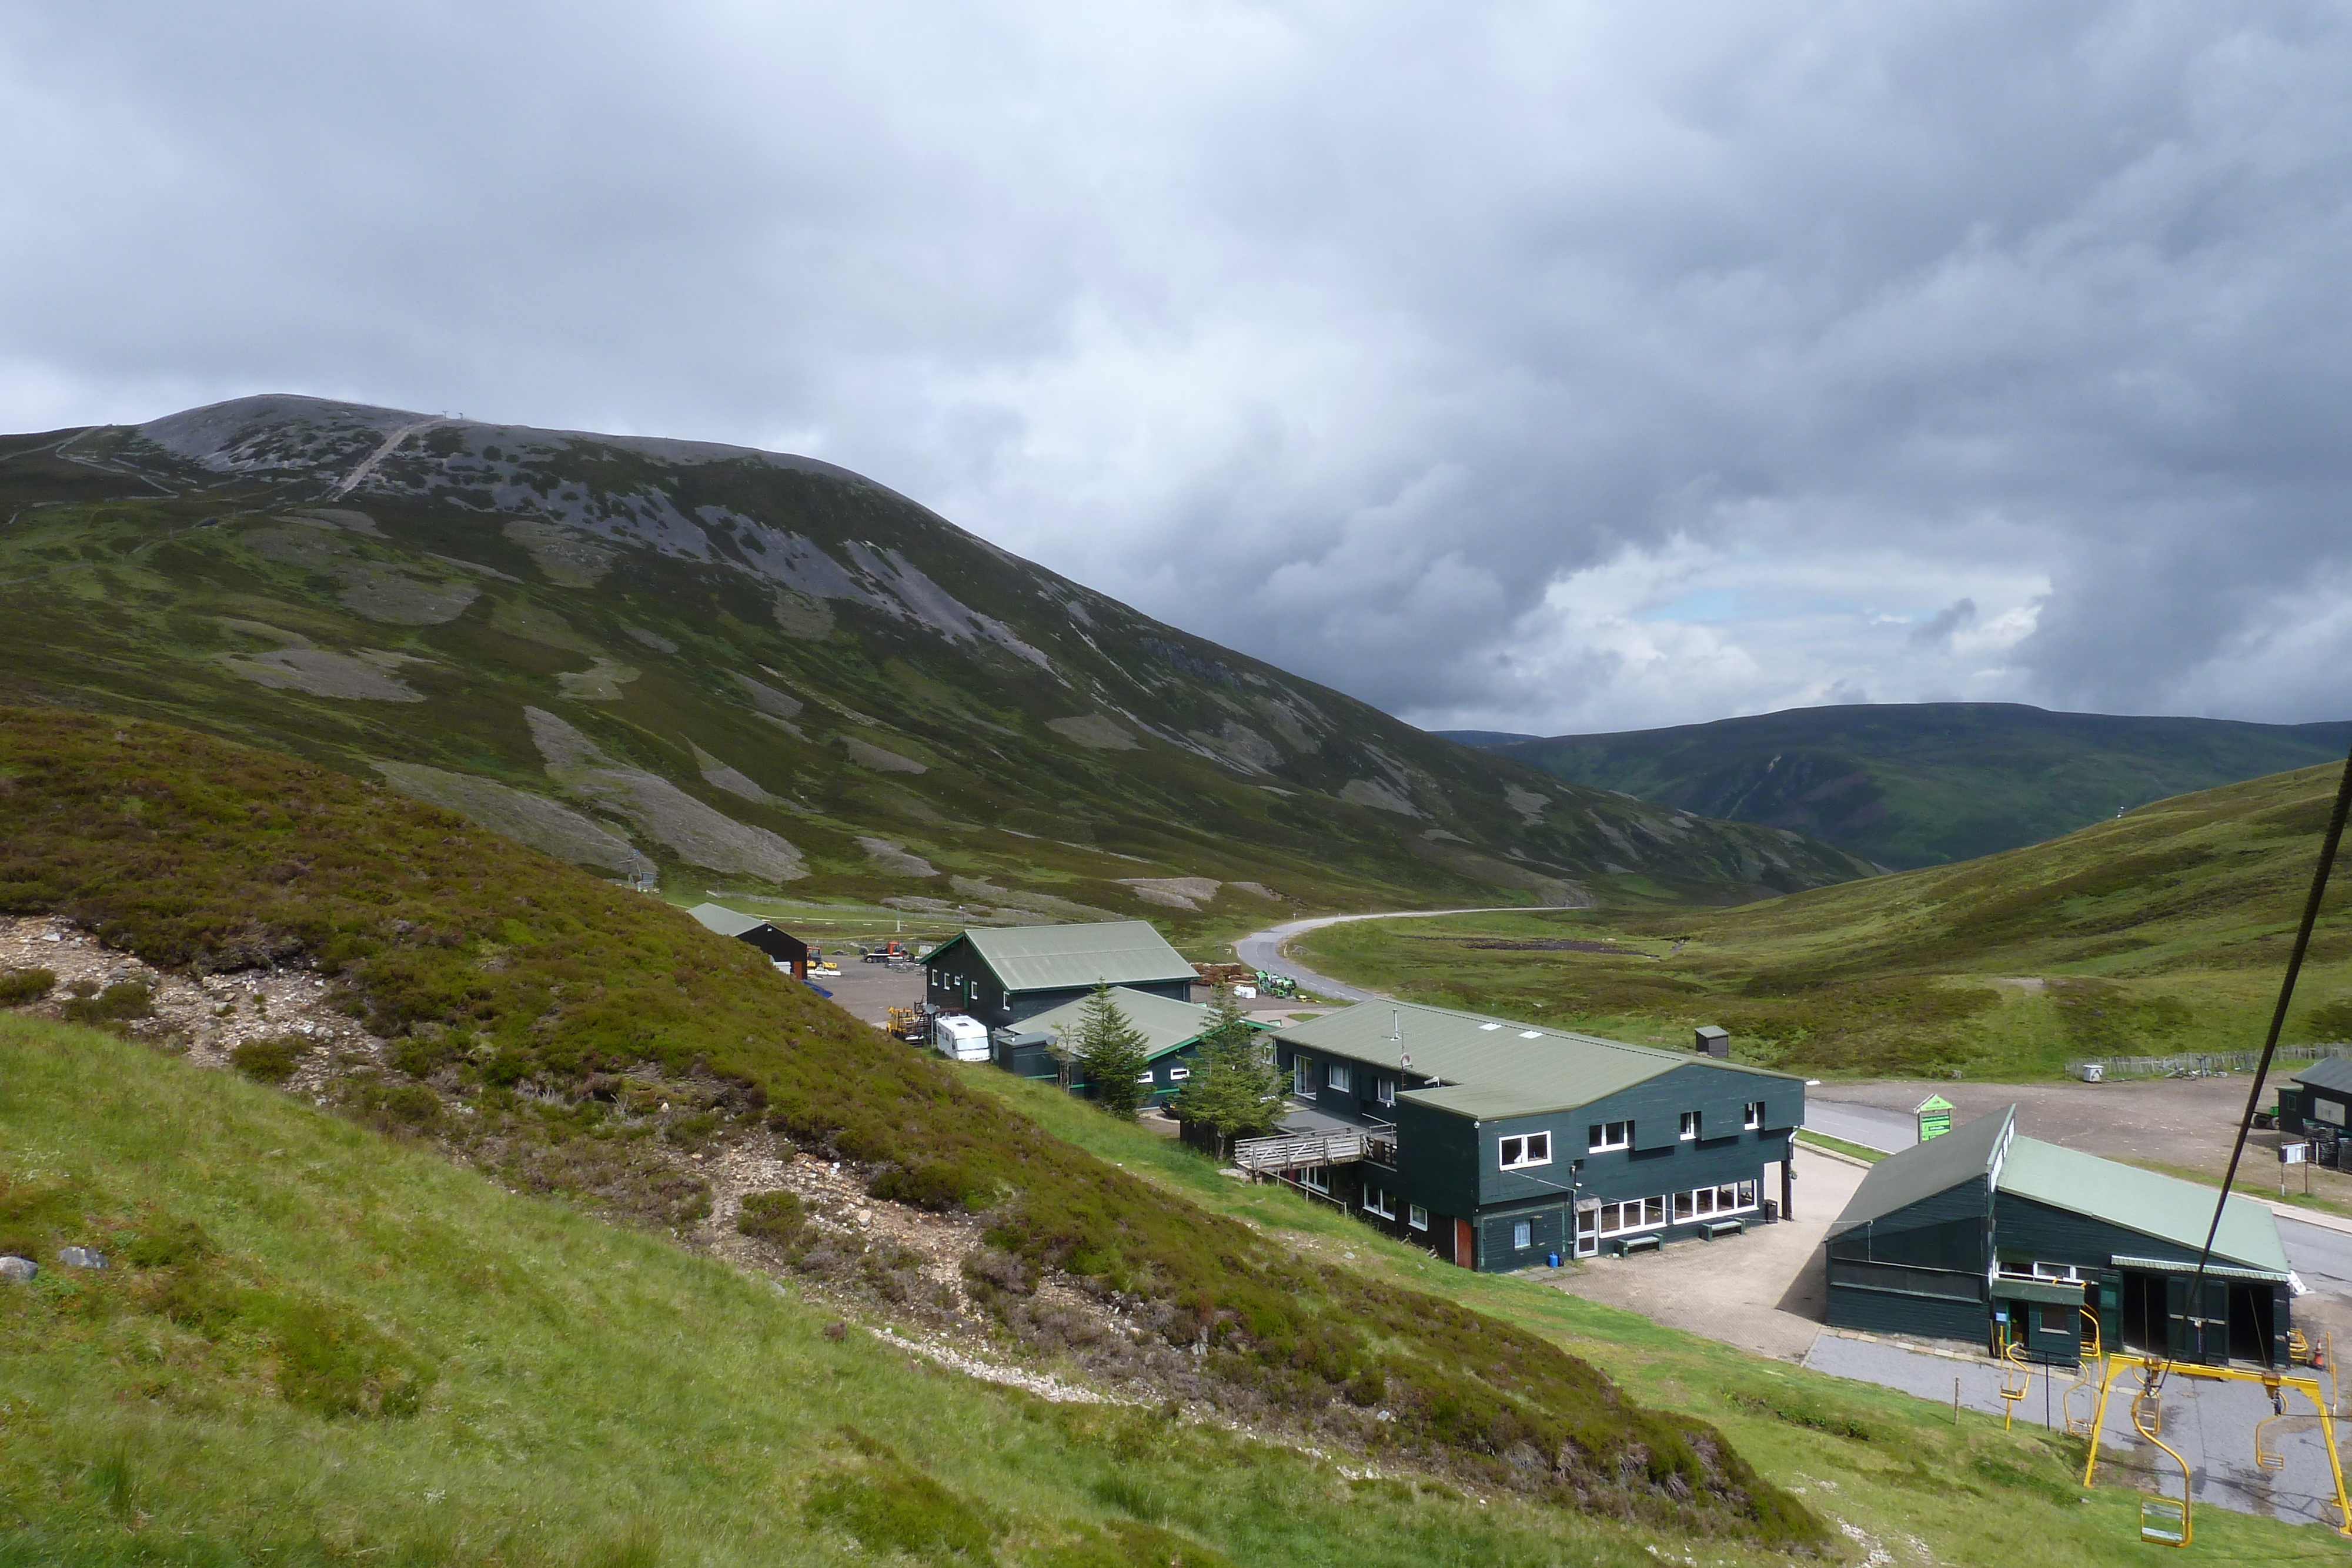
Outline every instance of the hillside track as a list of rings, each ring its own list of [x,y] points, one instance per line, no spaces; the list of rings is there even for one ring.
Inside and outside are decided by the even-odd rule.
[[[1337,1000],[1351,1002],[1389,998],[1386,993],[1369,991],[1301,967],[1286,955],[1286,944],[1302,935],[1334,925],[1369,920],[1428,917],[1482,913],[1504,913],[1533,908],[1591,907],[1588,897],[1579,904],[1544,906],[1519,905],[1374,913],[1308,918],[1275,925],[1237,939],[1234,945],[1239,961],[1257,970],[1281,970],[1318,994]]]

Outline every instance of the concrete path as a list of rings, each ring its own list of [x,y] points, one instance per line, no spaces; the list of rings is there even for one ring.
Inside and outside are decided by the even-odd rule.
[[[1369,991],[1301,967],[1283,952],[1286,944],[1298,936],[1333,925],[1365,920],[1518,911],[1545,906],[1515,905],[1483,908],[1395,912],[1322,917],[1293,921],[1251,934],[1235,941],[1234,949],[1240,962],[1253,968],[1286,974],[1317,995],[1349,1002],[1386,999],[1385,994]]]
[[[434,417],[417,421],[397,427],[386,435],[379,446],[356,466],[331,494],[331,499],[341,500],[346,497],[378,467],[384,459],[413,435],[450,422],[446,418]]]
[[[1816,1340],[1827,1302],[1822,1239],[1866,1173],[1866,1167],[1800,1145],[1796,1161],[1795,1206],[1797,1220],[1755,1226],[1738,1238],[1676,1242],[1655,1253],[1585,1260],[1579,1268],[1529,1274],[1567,1293],[1634,1311],[1663,1324],[1704,1335],[1750,1352],[1788,1361],[1802,1361]]]
[[[2207,1381],[2175,1374],[2163,1386],[2161,1437],[2189,1464],[2192,1502],[2296,1522],[2332,1522],[2336,1491],[2318,1417],[2313,1414],[2281,1421],[2270,1429],[2286,1466],[2279,1470],[2263,1469],[2253,1462],[2255,1424],[2273,1412],[2258,1384]],[[1998,1416],[2004,1407],[1997,1394],[2002,1373],[1987,1360],[1949,1358],[1899,1344],[1824,1333],[1804,1362],[1807,1368],[1902,1390],[1948,1407],[1957,1384],[1964,1407]],[[2127,1392],[2137,1391],[2137,1377],[2130,1373],[2118,1376],[2102,1432],[2100,1481],[2179,1497],[2181,1474],[2159,1450],[2143,1441],[2132,1426]],[[2018,1423],[2042,1423],[2063,1430],[2063,1396],[2075,1374],[2035,1367],[2027,1396],[2015,1406]],[[2087,1387],[2073,1396],[2077,1413],[2088,1416],[2095,1396]],[[2309,1411],[2309,1402],[2290,1396],[2291,1408]]]

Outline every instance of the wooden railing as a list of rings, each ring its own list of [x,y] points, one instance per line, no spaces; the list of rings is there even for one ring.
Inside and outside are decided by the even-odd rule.
[[[1392,1129],[1352,1128],[1324,1133],[1282,1135],[1237,1141],[1233,1149],[1234,1163],[1243,1170],[1262,1173],[1309,1168],[1367,1160],[1393,1166],[1396,1155],[1396,1139]]]

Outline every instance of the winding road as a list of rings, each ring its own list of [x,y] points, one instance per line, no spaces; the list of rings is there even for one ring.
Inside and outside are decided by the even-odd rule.
[[[1286,943],[1300,935],[1338,924],[1366,920],[1423,917],[1477,913],[1522,912],[1549,906],[1520,905],[1380,913],[1318,917],[1289,922],[1254,933],[1236,940],[1234,946],[1239,961],[1255,969],[1283,972],[1298,981],[1305,988],[1335,1000],[1356,1002],[1385,998],[1385,994],[1370,991],[1303,968],[1283,953]]]

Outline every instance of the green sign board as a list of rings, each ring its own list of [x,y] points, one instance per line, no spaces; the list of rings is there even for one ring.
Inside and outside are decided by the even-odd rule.
[[[1924,1142],[1949,1132],[1952,1127],[1952,1119],[1955,1107],[1938,1095],[1932,1094],[1915,1108],[1920,1142]]]

